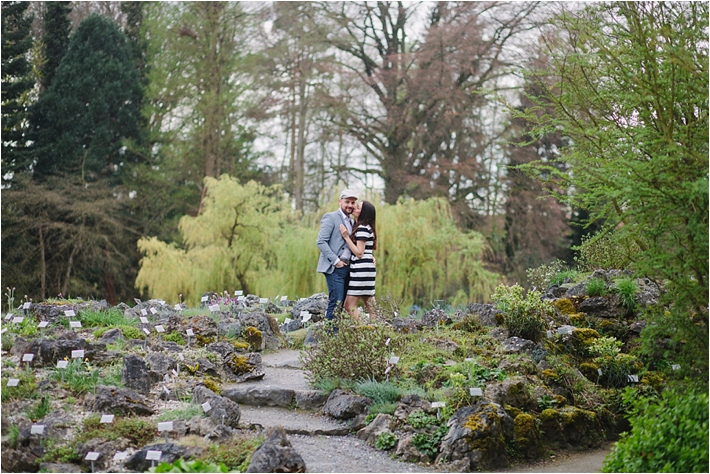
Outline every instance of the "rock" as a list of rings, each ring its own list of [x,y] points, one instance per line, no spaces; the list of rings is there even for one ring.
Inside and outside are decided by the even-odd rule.
[[[294,390],[273,386],[251,386],[253,387],[227,389],[222,392],[224,396],[235,402],[247,405],[256,406],[273,406],[286,407],[290,406],[293,402],[295,394]]]
[[[243,329],[242,324],[238,320],[231,318],[225,318],[221,320],[217,323],[219,333],[226,336],[228,338],[233,338],[237,337],[241,334]]]
[[[530,354],[535,345],[536,344],[532,341],[518,337],[511,337],[503,341],[502,346],[503,352],[509,354],[514,353],[516,354],[521,353],[525,353]]]
[[[0,461],[3,472],[38,472],[39,457],[34,453],[29,451],[3,448]]]
[[[533,459],[540,457],[544,449],[543,444],[542,435],[538,427],[534,416],[526,413],[521,413],[514,418],[514,442],[516,451],[526,458]]]
[[[420,462],[427,463],[431,461],[428,455],[421,452],[413,443],[414,435],[408,434],[400,438],[396,448],[396,457],[405,462],[416,463]]]
[[[634,298],[637,304],[642,307],[658,304],[658,300],[661,296],[662,292],[658,285],[647,278],[641,278],[636,280],[638,290]]]
[[[490,304],[470,303],[467,309],[470,314],[475,314],[479,316],[479,322],[484,325],[489,326],[499,326],[502,322],[503,312],[494,307],[494,306]]]
[[[286,333],[295,331],[300,329],[303,327],[303,323],[301,319],[293,319],[288,322],[281,325],[279,327],[281,333]]]
[[[305,410],[318,410],[322,408],[326,402],[329,395],[318,390],[294,390],[295,400],[295,404],[297,408]]]
[[[508,460],[506,450],[506,443],[513,440],[513,420],[498,404],[492,403],[487,400],[481,400],[475,405],[459,409],[449,420],[448,425],[449,429],[440,446],[440,453],[436,460],[437,465],[443,462],[453,462],[463,459],[467,459],[469,472],[508,466]]]
[[[435,327],[438,325],[442,325],[451,324],[451,319],[446,312],[440,309],[433,309],[422,316],[421,320],[421,324],[426,327]]]
[[[503,327],[493,327],[488,333],[489,336],[502,342],[507,339],[508,339],[509,335],[509,332],[507,328]]]
[[[334,418],[344,420],[352,418],[363,412],[371,402],[370,399],[339,389],[332,391],[323,409],[323,413]]]
[[[83,339],[75,339],[71,340],[63,339],[34,339],[28,342],[18,336],[13,346],[12,354],[20,356],[25,353],[32,353],[36,355],[30,365],[34,367],[56,366],[56,361],[64,359],[70,359],[73,350],[84,350],[84,358],[93,361],[101,353],[106,352],[106,345],[103,343],[92,344]]]
[[[210,316],[197,316],[190,319],[186,327],[192,328],[195,335],[193,341],[200,345],[206,345],[216,341],[218,336],[218,329],[217,324]]]
[[[484,397],[489,400],[501,406],[508,405],[527,411],[531,410],[537,407],[536,401],[532,399],[530,388],[536,384],[529,381],[526,377],[520,376],[514,376],[499,382],[489,382],[484,391]]]
[[[540,428],[544,433],[545,441],[561,448],[591,448],[600,446],[605,437],[599,418],[594,412],[571,406],[567,406],[560,409],[544,409],[538,418],[540,424]]]
[[[89,410],[93,412],[102,414],[111,413],[132,414],[141,416],[154,414],[154,410],[150,406],[147,400],[140,394],[130,389],[111,386],[106,386],[100,385],[96,387],[96,394],[86,394],[84,401],[84,406]]]
[[[159,352],[151,352],[146,356],[146,360],[150,367],[150,370],[156,372],[161,375],[169,373],[171,369],[175,369],[177,361],[173,358]]]
[[[418,331],[419,327],[414,319],[410,318],[395,318],[392,320],[392,324],[397,332],[408,334],[414,333]]]
[[[300,311],[308,311],[311,315],[311,320],[315,323],[323,320],[328,304],[328,296],[324,293],[319,293],[313,295],[310,297],[296,303],[291,311],[291,316],[293,320],[301,320]]]
[[[506,358],[501,360],[498,365],[498,369],[505,370],[507,374],[530,375],[536,375],[538,371],[537,370],[536,363],[532,358],[526,354],[522,354],[512,359]]]
[[[646,321],[636,321],[632,323],[631,323],[629,327],[630,331],[636,334],[640,334],[642,331],[646,326]]]
[[[264,473],[285,472],[306,472],[306,466],[304,460],[295,450],[288,439],[285,430],[280,425],[267,430],[265,442],[252,454],[250,465],[245,472],[260,472]]]
[[[126,450],[130,445],[129,441],[125,438],[121,438],[114,440],[107,440],[100,438],[93,438],[81,445],[78,450],[82,458],[81,464],[84,468],[84,472],[91,472],[92,462],[85,459],[86,455],[90,452],[99,452],[100,454],[97,460],[93,461],[94,472],[106,470],[111,464],[114,454],[117,452]],[[46,471],[50,473],[55,471]]]
[[[199,367],[196,373],[200,376],[209,375],[213,377],[220,377],[217,366],[209,360],[205,358],[198,358],[197,361]]]
[[[579,304],[578,309],[581,312],[595,316],[606,318],[618,318],[622,313],[613,300],[615,298],[595,297],[588,297]]]
[[[146,363],[142,358],[136,355],[129,354],[124,356],[124,365],[121,374],[121,382],[128,388],[133,389],[143,394],[149,394],[151,387],[151,382]]]
[[[187,422],[187,427],[190,434],[201,436],[208,442],[213,442],[226,441],[233,435],[233,429],[218,422],[211,418],[207,418],[197,415]]]
[[[235,351],[234,345],[228,342],[224,341],[212,343],[206,347],[207,351],[219,354],[222,358],[224,360],[230,355],[234,353]]]
[[[254,312],[241,314],[238,319],[243,328],[247,328],[251,326],[262,332],[263,346],[264,348],[269,350],[282,348],[283,344],[279,329],[278,324],[274,318],[262,312]],[[242,331],[243,336],[246,330],[246,329]]]
[[[249,380],[258,380],[263,378],[265,374],[261,360],[261,355],[257,353],[239,354],[233,353],[225,359],[223,366],[225,372],[226,378],[237,383]]]
[[[74,310],[77,316],[81,310],[100,311],[109,311],[109,306],[105,299],[99,302],[95,301],[91,301],[67,304],[47,303],[32,304],[31,311],[39,317],[39,320],[48,321],[51,323],[57,323],[61,318],[65,317],[65,310]]]
[[[113,328],[104,332],[99,339],[100,342],[106,344],[111,344],[115,343],[119,340],[125,340],[122,330],[119,328]]]
[[[190,447],[178,445],[170,443],[162,443],[143,447],[126,460],[125,467],[128,469],[139,472],[147,472],[151,467],[152,461],[146,459],[147,451],[161,451],[162,455],[159,461],[155,461],[156,465],[163,462],[172,464],[175,460],[183,458],[188,459],[202,452],[202,448],[196,447]]]
[[[418,395],[414,394],[403,396],[395,410],[394,417],[402,422],[406,421],[410,414],[417,411],[421,411],[426,413],[430,413],[434,411],[431,407],[431,402],[422,398]]]
[[[193,390],[193,400],[195,403],[202,404],[208,401],[211,407],[210,410],[206,412],[206,416],[211,419],[217,424],[222,424],[229,427],[238,428],[238,424],[241,417],[241,412],[237,403],[225,396],[218,395],[199,383]]]
[[[393,430],[395,423],[395,419],[391,415],[380,413],[370,423],[370,424],[359,430],[356,435],[360,439],[372,445],[373,445],[380,434],[386,432],[390,432]]]
[[[75,464],[69,463],[40,463],[39,468],[41,472],[54,473],[72,473],[81,472],[81,466]],[[4,472],[32,472],[30,471],[19,471],[5,470],[5,461],[2,462]]]
[[[565,292],[565,297],[581,297],[586,295],[586,280],[568,289],[566,293]]]
[[[552,285],[541,295],[541,300],[545,301],[550,300],[554,300],[560,298],[564,296],[568,293],[568,289],[562,286]]]

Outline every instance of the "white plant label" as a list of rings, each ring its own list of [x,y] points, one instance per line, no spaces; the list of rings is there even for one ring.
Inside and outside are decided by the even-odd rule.
[[[80,321],[70,321],[70,328],[74,329],[83,327]]]
[[[16,378],[9,378],[7,384],[8,387],[15,387],[19,385],[20,380]]]
[[[219,304],[209,305],[209,309],[211,312],[215,312],[220,310],[220,308]]]
[[[148,313],[146,309],[142,308],[144,309],[141,309],[141,313],[143,316],[147,316]]]
[[[134,298],[134,300],[136,303],[137,304],[141,304],[142,301],[140,299],[136,298]]]
[[[146,460],[152,460],[159,461],[162,456],[162,451],[154,450],[148,450],[146,453]]]
[[[85,351],[82,349],[78,350],[72,350],[71,353],[71,358],[73,359],[80,358],[84,358],[85,356]]]
[[[627,376],[628,381],[633,383],[637,383],[639,382],[638,375],[631,375],[631,374]]]
[[[678,364],[674,364],[670,367],[675,371],[680,370],[681,366]]]
[[[18,324],[23,322],[24,321],[24,317],[14,317],[12,321],[14,324]]]
[[[100,423],[102,423],[106,424],[111,423],[114,421],[114,416],[116,415],[110,414],[106,414],[101,416]]]
[[[40,435],[44,433],[45,425],[32,425],[30,434],[36,434]]]
[[[291,322],[292,321],[291,318],[285,318],[284,320],[284,324],[287,324]]]
[[[205,413],[209,411],[212,408],[209,402],[205,402],[201,405],[202,407],[202,408]]]
[[[149,324],[149,321],[146,317],[142,316],[139,318],[141,323],[144,324]]]
[[[243,290],[237,290],[234,292],[234,296],[243,296]]]
[[[64,311],[65,316],[70,317],[75,317],[76,315],[75,311],[73,310],[68,310]]]
[[[174,309],[177,311],[182,311],[182,306],[181,308],[180,304],[175,304]]]
[[[385,376],[386,375],[391,371],[392,367],[393,366],[388,366],[385,371],[384,374],[385,372]]]
[[[156,324],[155,329],[158,333],[162,333],[166,331],[162,325],[157,325]]]
[[[180,353],[179,355],[179,359],[182,361],[184,361],[184,357],[183,354]]]
[[[400,359],[400,357],[398,356],[391,356],[388,362],[391,365],[396,365]]]
[[[551,338],[552,336],[552,332],[551,330],[547,330],[546,332],[547,338]]]
[[[286,302],[287,300],[287,296],[282,296],[280,300],[282,302]]]
[[[23,304],[23,309],[27,310],[31,308],[31,304],[32,304],[31,302],[27,302]]]
[[[158,311],[155,308],[151,307],[150,310],[151,314],[155,315],[155,313],[156,315]]]
[[[476,387],[472,387],[471,389],[470,387],[470,395],[473,396],[483,396],[483,392],[481,388]]]
[[[124,451],[122,452],[118,452],[114,454],[113,460],[116,461],[122,461],[126,459],[128,454],[128,452]]]
[[[305,316],[303,316],[302,320],[304,323],[310,321],[312,316],[311,313],[308,312],[307,311]]]
[[[446,406],[445,402],[432,402],[431,405],[432,408],[442,408]]]
[[[146,328],[143,328],[143,332],[147,335],[149,336],[150,334],[150,330]]]
[[[10,321],[13,317],[13,313],[9,313],[4,317],[5,321]]]
[[[7,330],[7,328],[2,328],[2,330],[0,330],[0,334],[4,334]]]
[[[172,369],[172,371],[171,371],[174,376],[177,377],[178,377],[178,373],[176,369]]]
[[[194,336],[194,332],[193,329],[189,328],[186,329],[186,334],[188,337],[192,337]]]
[[[173,429],[173,422],[171,421],[169,422],[159,422],[158,425],[158,431],[172,431]]]
[[[38,325],[39,328],[44,328],[48,327],[49,323],[48,321],[41,321]]]
[[[391,341],[391,338],[388,338],[385,342],[385,346],[388,346]]]
[[[97,460],[101,453],[99,452],[88,452],[85,458],[85,459],[89,461],[93,461]]]
[[[64,360],[59,360],[61,361],[57,361],[57,368],[62,369],[63,369],[67,368],[68,364],[68,361]]]
[[[240,302],[244,301],[245,299],[246,298],[242,295],[240,295],[239,297],[238,295],[237,301]]]
[[[201,299],[201,302],[206,302],[208,301],[208,297],[207,296],[203,296]]]
[[[259,303],[262,304],[266,304],[268,302],[268,298],[260,298]]]
[[[34,358],[34,354],[30,353],[25,353],[22,358],[22,362],[31,362]]]

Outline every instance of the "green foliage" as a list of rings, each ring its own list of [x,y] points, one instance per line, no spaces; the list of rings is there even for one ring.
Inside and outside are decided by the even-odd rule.
[[[449,429],[445,426],[441,426],[432,434],[416,433],[412,440],[412,444],[423,454],[427,455],[431,459],[435,458],[439,451],[439,445]]]
[[[198,473],[229,472],[229,469],[223,464],[212,464],[200,460],[188,461],[181,459],[177,459],[172,464],[164,462],[162,462],[156,466],[149,469],[149,472],[166,473],[172,472],[175,473]]]
[[[583,8],[564,12],[553,20],[553,26],[562,30],[555,41],[545,42],[544,67],[528,70],[540,93],[523,116],[536,126],[530,135],[535,139],[559,132],[570,138],[570,146],[561,149],[554,162],[540,162],[526,168],[533,174],[561,187],[557,196],[572,206],[590,212],[590,223],[601,222],[605,228],[582,245],[578,261],[583,267],[630,268],[638,275],[664,282],[668,303],[675,305],[668,326],[677,325],[674,341],[685,340],[695,359],[707,361],[708,315],[708,231],[709,223],[708,172],[709,163],[708,136],[708,3],[660,3],[618,2],[587,4]]]
[[[370,378],[370,379],[356,383],[353,388],[356,393],[369,398],[376,404],[396,403],[400,400],[403,394],[402,389],[390,381],[378,381]]]
[[[81,454],[75,442],[70,442],[69,444],[55,445],[48,449],[46,453],[41,459],[45,462],[68,463],[74,463],[78,464],[81,462],[82,458]]]
[[[13,424],[8,427],[7,439],[8,445],[11,449],[16,449],[20,431],[18,426]]]
[[[550,281],[550,285],[560,285],[564,283],[568,280],[573,280],[578,276],[579,272],[576,270],[571,269],[567,269],[556,273]]]
[[[393,433],[389,432],[381,432],[377,437],[375,441],[375,448],[382,451],[389,450],[395,447],[398,441],[398,439]]]
[[[319,342],[316,346],[309,347],[301,355],[307,378],[314,383],[319,380],[339,378],[343,379],[380,381],[385,379],[388,362],[391,353],[397,353],[400,343],[393,333],[386,326],[377,325],[360,326],[353,324],[346,316],[341,316],[338,320],[338,332],[333,335],[332,324],[328,323],[317,331]],[[385,345],[386,339],[391,339],[390,345]]]
[[[545,334],[547,326],[546,318],[551,318],[554,314],[554,309],[550,302],[540,300],[541,292],[533,290],[529,291],[523,296],[524,289],[518,285],[511,286],[499,285],[492,297],[495,302],[496,307],[504,313],[505,319],[504,323],[511,337],[516,336],[536,342]]]
[[[31,316],[26,316],[20,324],[15,326],[14,330],[18,335],[26,338],[36,336],[40,332],[37,326],[38,323],[36,322],[35,318]]]
[[[104,423],[100,423],[100,416],[90,416],[85,418],[80,433],[76,436],[76,441],[82,443],[94,438],[98,438],[108,440],[115,440],[121,438],[126,438],[132,447],[142,447],[153,441],[158,435],[157,427],[153,421],[136,418],[122,418],[116,417],[113,423],[108,424]]]
[[[106,311],[83,310],[78,313],[78,318],[82,323],[82,327],[110,327],[137,327],[139,324],[139,320],[134,318],[128,318],[118,309],[113,308]]]
[[[168,410],[161,413],[156,420],[161,422],[166,421],[170,421],[179,419],[188,421],[195,416],[204,416],[204,412],[199,405],[191,404],[187,403],[178,408]]]
[[[614,337],[608,337],[600,337],[595,340],[588,349],[589,353],[595,356],[603,357],[604,356],[614,357],[620,353],[623,343]]]
[[[625,278],[617,282],[616,287],[622,306],[626,309],[627,313],[632,313],[636,306],[635,297],[638,290],[638,286],[635,279],[631,278]]]
[[[559,279],[559,275],[570,270],[566,270],[566,264],[562,261],[557,259],[548,264],[542,264],[534,268],[530,268],[526,270],[527,279],[530,286],[543,291],[553,284],[559,285],[565,278]]]
[[[254,437],[243,435],[236,435],[225,442],[221,442],[217,444],[210,444],[200,458],[205,461],[210,463],[224,465],[230,470],[236,470],[240,472],[245,472],[249,465],[253,453],[264,441],[263,437],[259,436]]]
[[[588,280],[585,286],[585,291],[588,296],[604,296],[607,292],[607,288],[605,280],[601,278],[595,278]]]
[[[90,392],[94,392],[99,382],[100,371],[89,364],[88,360],[72,359],[68,364],[66,369],[61,369],[53,368],[50,377],[56,381],[61,381],[62,377],[61,371],[64,371],[63,380],[64,378],[64,386],[77,395],[84,394]]]
[[[34,398],[37,398],[37,381],[33,372],[15,368],[14,371],[3,370],[2,379],[2,388],[1,397],[3,401],[18,400]],[[19,379],[19,384],[14,387],[7,387],[8,378],[15,378]]]
[[[407,418],[407,423],[416,429],[420,429],[427,428],[433,425],[440,425],[440,421],[436,416],[428,414],[422,411],[413,411]]]
[[[186,345],[186,342],[181,332],[173,331],[163,336],[163,339],[167,342],[174,342],[179,345]]]
[[[605,460],[602,472],[708,472],[709,467],[708,430],[708,392],[689,390],[677,390],[664,393],[660,400],[643,397],[635,401],[630,433],[624,433]]]
[[[99,373],[99,379],[97,383],[98,385],[102,385],[120,387],[124,387],[121,374],[123,366],[123,362],[117,362],[112,364],[107,367],[102,368]]]
[[[35,405],[26,410],[27,417],[34,422],[41,419],[49,413],[51,409],[50,400],[48,397],[42,397],[42,399]]]

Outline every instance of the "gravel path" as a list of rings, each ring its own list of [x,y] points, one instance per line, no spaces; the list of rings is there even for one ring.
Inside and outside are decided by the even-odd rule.
[[[279,424],[287,430],[289,439],[295,449],[304,459],[308,472],[350,473],[355,472],[399,473],[416,472],[444,472],[436,466],[431,466],[401,462],[390,458],[388,454],[377,450],[352,435],[331,435],[346,432],[346,424],[317,413],[281,408],[240,405],[243,423],[259,424],[265,429]],[[241,387],[256,385],[263,387],[270,385],[299,390],[313,389],[307,383],[299,361],[299,350],[281,350],[261,355],[266,374],[262,380],[240,384]],[[554,472],[601,472],[604,458],[611,448],[611,442],[598,450],[575,453],[559,453],[548,459],[513,466],[495,472],[522,472],[531,473]],[[305,432],[322,433],[318,435],[306,435]]]

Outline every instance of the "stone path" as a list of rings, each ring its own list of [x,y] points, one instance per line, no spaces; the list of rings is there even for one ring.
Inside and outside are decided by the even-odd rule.
[[[279,425],[284,427],[294,448],[304,459],[308,472],[330,472],[334,473],[371,472],[403,473],[408,472],[442,472],[437,467],[400,462],[392,459],[385,452],[379,451],[350,434],[346,424],[325,416],[316,411],[309,411],[285,407],[263,406],[251,406],[240,402],[241,423],[266,428]],[[307,391],[314,390],[308,384],[299,360],[299,350],[280,350],[262,354],[262,363],[266,374],[262,380],[224,386],[223,389],[273,391],[284,390]],[[560,455],[533,463],[516,465],[497,472],[601,472],[603,461],[610,448],[610,444],[601,449],[587,452]]]

